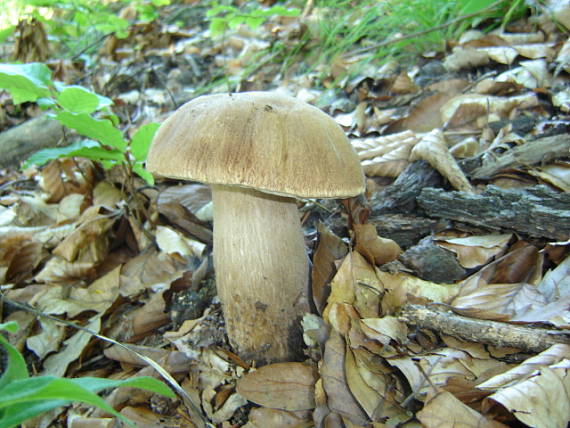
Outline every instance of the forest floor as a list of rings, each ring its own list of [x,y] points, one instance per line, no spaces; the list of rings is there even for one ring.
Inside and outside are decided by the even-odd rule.
[[[120,388],[104,396],[115,409],[142,427],[383,427],[528,426],[565,428],[570,417],[570,45],[567,34],[543,16],[488,34],[472,30],[450,43],[447,52],[427,52],[408,67],[394,62],[363,67],[356,76],[342,78],[362,54],[339,57],[325,67],[296,62],[285,65],[258,54],[277,39],[294,45],[304,27],[301,18],[271,18],[256,30],[241,26],[217,40],[207,36],[207,26],[195,15],[195,26],[181,30],[158,20],[132,26],[126,39],[107,38],[91,63],[47,58],[56,80],[88,87],[110,98],[128,136],[145,123],[161,122],[186,101],[207,93],[275,90],[316,105],[335,119],[352,142],[366,175],[366,194],[347,200],[300,200],[299,205],[311,260],[311,298],[315,311],[302,319],[305,347],[303,360],[259,366],[234,354],[226,336],[220,302],[216,296],[212,249],[211,195],[207,185],[160,179],[152,186],[118,168],[108,170],[84,158],[63,158],[23,171],[13,167],[38,145],[53,146],[62,140],[61,127],[37,123],[16,137],[21,144],[3,157],[0,178],[0,265],[3,322],[17,321],[20,329],[8,339],[24,356],[33,375],[124,379],[148,374],[163,379],[178,392],[175,400],[141,390]],[[117,421],[106,412],[75,402],[25,422],[25,426],[112,427]],[[2,93],[0,138],[43,115],[34,102],[16,106]],[[34,38],[19,43],[20,55],[34,55]]]

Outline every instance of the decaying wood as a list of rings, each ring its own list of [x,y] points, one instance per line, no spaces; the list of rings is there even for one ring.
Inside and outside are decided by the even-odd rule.
[[[436,244],[431,236],[427,236],[416,245],[410,248],[401,255],[399,259],[405,266],[413,270],[414,274],[422,279],[438,283],[452,283],[466,276],[466,271],[459,263],[454,253]]]
[[[59,122],[44,115],[42,115],[1,133],[0,136],[0,167],[17,167],[19,163],[27,158],[35,152],[43,148],[54,147],[63,136],[63,127]]]
[[[570,195],[566,193],[558,193],[545,186],[536,186],[523,189],[502,189],[491,185],[481,194],[477,195],[471,193],[430,188],[423,189],[418,199],[419,204],[429,216],[473,224],[488,230],[509,230],[528,235],[532,237],[566,240],[570,238]]]
[[[449,310],[437,307],[429,307],[418,305],[406,305],[400,310],[399,319],[408,324],[437,331],[437,332],[457,337],[472,342],[481,343],[498,347],[510,347],[517,348],[523,351],[536,353],[541,352],[556,344],[570,344],[570,337],[556,330],[551,330],[540,328],[532,328],[501,322],[469,318],[455,314]]]
[[[417,206],[416,198],[424,187],[439,187],[443,185],[443,180],[440,174],[425,161],[417,161],[410,164],[398,177],[392,184],[373,195],[370,202],[372,215],[391,213],[410,213],[415,211]]]
[[[547,162],[557,158],[570,156],[570,134],[561,134],[537,139],[518,146],[499,155],[497,154],[486,152],[473,158],[464,160],[461,165],[465,172],[473,179],[489,179],[500,171],[511,168],[525,167],[536,164]]]

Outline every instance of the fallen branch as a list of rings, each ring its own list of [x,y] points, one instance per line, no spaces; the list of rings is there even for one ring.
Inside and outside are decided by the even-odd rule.
[[[510,347],[517,348],[523,351],[537,353],[541,352],[556,344],[570,344],[570,337],[559,331],[540,328],[532,328],[501,322],[469,318],[455,314],[448,309],[434,306],[406,305],[400,310],[399,319],[407,324],[429,329],[475,343],[481,343],[498,347]]]

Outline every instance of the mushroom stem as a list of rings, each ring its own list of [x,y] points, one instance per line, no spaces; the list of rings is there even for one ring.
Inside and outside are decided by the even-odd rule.
[[[289,361],[301,355],[302,342],[301,317],[309,311],[308,292],[308,260],[295,199],[262,193],[252,189],[232,186],[212,185],[214,213],[214,261],[218,294],[222,303],[228,336],[233,347],[242,358],[266,362]]]

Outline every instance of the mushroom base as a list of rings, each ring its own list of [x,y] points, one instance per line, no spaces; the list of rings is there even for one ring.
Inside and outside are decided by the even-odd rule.
[[[262,193],[252,189],[215,185],[212,189],[214,212],[214,261],[218,294],[222,303],[228,336],[232,345],[240,357],[265,362],[291,361],[302,355],[302,331],[300,321],[303,315],[309,311],[308,288],[309,266],[297,206],[294,199]]]

